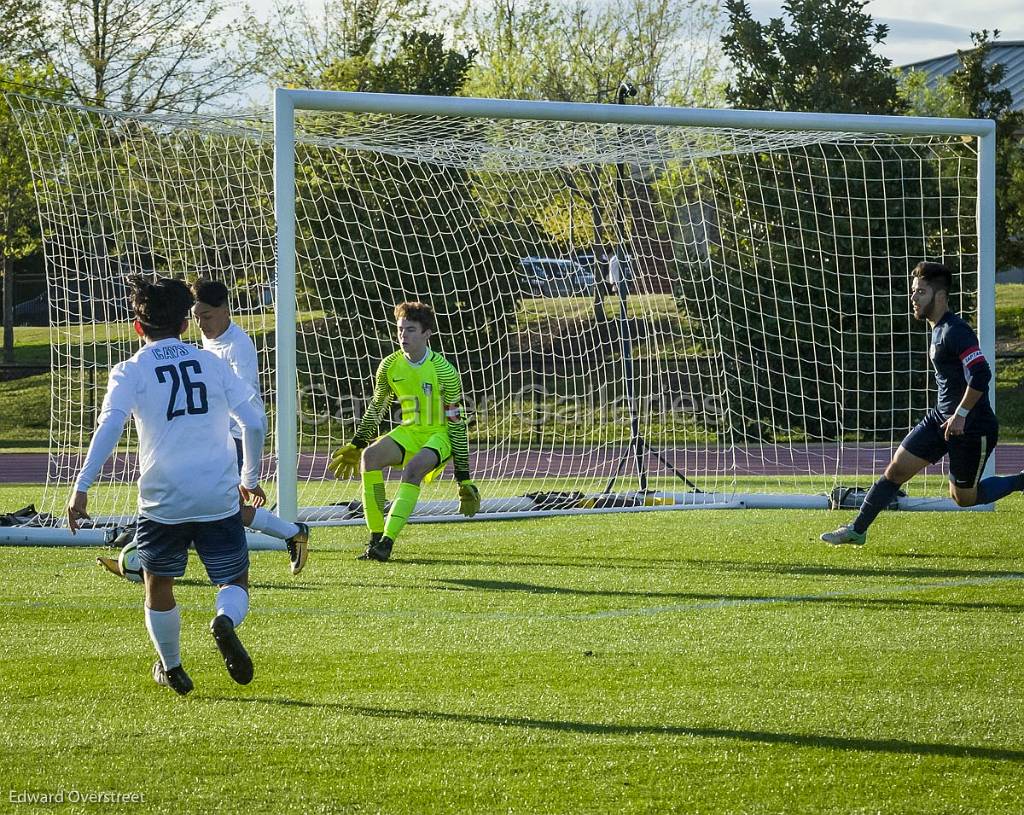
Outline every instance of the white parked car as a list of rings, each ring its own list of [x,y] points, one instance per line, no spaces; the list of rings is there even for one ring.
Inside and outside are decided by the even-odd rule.
[[[538,257],[520,258],[522,289],[531,296],[549,296],[590,295],[595,284],[595,278],[592,269],[579,263],[576,260]]]

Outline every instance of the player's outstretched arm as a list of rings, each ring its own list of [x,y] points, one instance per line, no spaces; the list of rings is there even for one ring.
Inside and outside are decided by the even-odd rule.
[[[105,407],[101,413],[84,462],[75,483],[74,490],[67,506],[67,514],[70,531],[75,534],[80,527],[79,520],[90,520],[87,510],[87,492],[98,476],[103,465],[113,452],[121,436],[128,414],[120,409]]]
[[[988,389],[992,376],[992,371],[981,349],[975,332],[964,323],[959,323],[950,333],[949,342],[953,352],[957,354],[964,368],[966,385],[965,391],[956,411],[947,420],[943,426],[945,440],[963,434],[967,416]]]
[[[360,422],[352,441],[334,452],[327,469],[339,480],[345,480],[358,476],[362,450],[376,437],[380,423],[394,397],[387,375],[392,357],[388,357],[379,364],[375,379],[375,386],[371,401]]]
[[[266,414],[256,396],[249,390],[246,398],[236,403],[231,409],[231,415],[238,423],[242,431],[243,464],[240,478],[241,486],[250,492],[258,487],[261,461],[267,426]]]
[[[257,485],[251,488],[248,488],[240,484],[239,489],[240,496],[243,503],[254,508],[259,508],[265,505],[267,501],[267,497],[265,492],[261,486]]]
[[[472,517],[479,511],[481,503],[479,490],[471,478],[469,463],[468,429],[462,406],[463,396],[461,377],[455,368],[447,362],[439,372],[448,430],[454,464],[455,478],[459,484],[460,512],[467,517]]]
[[[87,510],[88,493],[81,491],[74,491],[67,507],[68,524],[72,534],[75,534],[79,528],[78,521],[83,520],[91,520]]]

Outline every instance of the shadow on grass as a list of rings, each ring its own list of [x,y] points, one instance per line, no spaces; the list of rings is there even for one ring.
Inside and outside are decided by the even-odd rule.
[[[819,594],[786,595],[717,594],[694,592],[668,592],[585,589],[569,587],[549,586],[519,582],[478,579],[445,579],[436,581],[443,584],[434,588],[444,591],[466,591],[519,592],[528,594],[594,597],[630,597],[660,600],[695,601],[694,610],[709,606],[818,603],[867,609],[874,608],[925,608],[933,610],[956,611],[980,610],[1013,613],[1024,613],[1024,603],[932,601],[912,598],[890,597],[862,597],[855,591],[823,592]],[[911,586],[900,587],[909,592],[934,588],[930,586]],[[1006,575],[1023,580],[1024,575]],[[628,610],[642,614],[642,608]],[[878,591],[883,594],[886,589],[871,589]]]
[[[320,703],[274,697],[207,697],[217,701],[242,702],[290,707],[325,708],[372,718],[402,720],[417,720],[474,724],[504,728],[515,727],[524,729],[606,736],[665,736],[738,741],[751,743],[849,751],[963,758],[1024,763],[1024,750],[933,742],[917,742],[899,739],[882,739],[779,732],[727,728],[672,725],[616,724],[512,717],[354,706],[349,704],[330,702]]]
[[[908,552],[902,553],[884,552],[883,557],[912,560],[968,560],[991,561],[1003,561],[1011,559],[1016,556],[1012,553],[996,554],[960,554],[952,555],[946,554],[928,553]]]
[[[308,585],[296,584],[288,582],[275,583],[261,582],[252,582],[249,587],[253,589],[270,590],[301,591],[317,591],[322,590],[321,587]],[[175,586],[195,586],[209,588],[213,588],[213,585],[209,581],[196,578],[178,578],[175,582]]]
[[[900,578],[975,579],[1008,578],[1017,579],[1024,577],[1021,572],[1010,570],[979,570],[915,567],[857,566],[826,564],[773,562],[761,563],[745,561],[714,559],[685,559],[686,563],[727,571],[800,576],[836,576],[859,577]]]
[[[480,559],[443,557],[395,557],[391,560],[396,564],[433,567],[487,567],[502,568],[517,567],[599,569],[622,571],[676,571],[697,568],[703,572],[710,571],[797,576],[827,576],[966,579],[1007,578],[1019,577],[1021,572],[1010,570],[981,570],[901,565],[884,566],[817,563],[762,562],[708,558],[686,558],[612,557],[580,556],[576,558],[554,557],[548,559],[541,555],[532,555],[527,558],[505,557],[497,553],[481,553]],[[893,554],[886,553],[884,557],[961,559],[957,556]],[[964,556],[963,559],[991,560],[1014,560],[1013,554],[1009,553],[1005,556]]]
[[[612,724],[449,713],[434,711],[400,710],[350,706],[349,710],[356,715],[404,720],[445,721],[496,726],[598,735],[649,736],[671,736],[731,740],[765,744],[778,744],[859,752],[876,752],[1020,762],[1024,763],[1024,750],[889,739],[877,739],[708,727],[655,725]]]
[[[401,565],[464,567],[529,567],[552,568],[572,568],[652,571],[675,570],[680,568],[681,560],[674,558],[627,558],[582,556],[568,560],[562,555],[547,559],[542,555],[532,555],[528,558],[507,557],[502,553],[481,553],[479,560],[469,557],[462,559],[447,557],[409,557],[395,556],[390,561]]]

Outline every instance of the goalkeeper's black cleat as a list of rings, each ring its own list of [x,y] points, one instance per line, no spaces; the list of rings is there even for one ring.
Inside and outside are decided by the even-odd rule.
[[[372,560],[380,562],[386,562],[390,558],[394,542],[390,538],[375,533],[371,537],[371,541],[364,552],[357,558],[361,560]]]
[[[220,614],[212,620],[210,627],[217,646],[224,659],[229,674],[236,683],[244,685],[252,681],[254,670],[252,660],[236,634],[234,624],[226,614]]]
[[[379,543],[383,536],[383,532],[371,532],[370,534],[369,541],[364,552],[357,556],[357,560],[365,560],[370,559],[368,555],[370,549],[376,547]]]
[[[299,528],[299,532],[285,541],[290,560],[290,568],[293,575],[300,573],[304,567],[308,556],[309,527],[304,523],[296,523]]]
[[[161,660],[157,659],[153,667],[153,677],[157,684],[170,688],[180,695],[186,695],[193,690],[194,684],[181,665],[175,667],[169,670],[165,669]]]

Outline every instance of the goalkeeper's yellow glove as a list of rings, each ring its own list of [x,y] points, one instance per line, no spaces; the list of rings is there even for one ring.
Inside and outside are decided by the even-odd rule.
[[[349,443],[336,451],[331,458],[328,468],[335,478],[341,480],[349,479],[358,475],[361,455],[361,451],[354,444]]]
[[[466,479],[459,482],[460,512],[467,517],[472,517],[480,510],[481,502],[480,492],[471,479]]]

